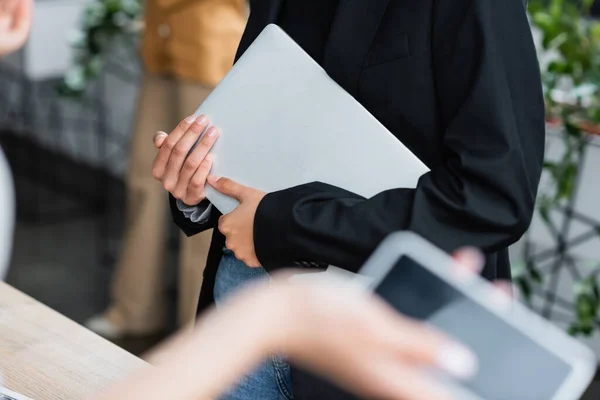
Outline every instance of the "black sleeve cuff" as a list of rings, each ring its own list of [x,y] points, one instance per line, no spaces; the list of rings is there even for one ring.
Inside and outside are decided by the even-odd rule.
[[[286,235],[291,227],[290,222],[291,207],[293,207],[294,201],[293,195],[282,192],[274,192],[266,195],[260,203],[257,209],[254,222],[254,242],[256,255],[261,264],[268,272],[272,272],[280,268],[293,265],[294,255],[288,249]]]
[[[177,200],[173,196],[169,194],[169,200],[172,217],[177,226],[183,231],[186,236],[190,237],[204,231],[215,227],[217,223],[218,219],[221,215],[214,207],[210,214],[208,220],[202,223],[195,223],[188,219],[178,207],[177,204]],[[203,202],[208,202],[208,200],[204,200]],[[201,206],[204,203],[200,203]]]
[[[262,200],[257,209],[254,222],[254,242],[256,255],[262,266],[269,272],[288,267],[297,267],[302,260],[301,254],[296,254],[290,244],[294,229],[294,222],[293,211],[296,204],[303,198],[320,191],[314,184],[307,184],[284,190],[267,194]]]
[[[302,217],[297,214],[300,205],[306,202],[319,202],[334,198],[338,196],[357,197],[357,196],[341,189],[319,182],[315,182],[267,194],[262,200],[257,209],[254,222],[254,238],[255,252],[262,266],[269,272],[288,267],[320,269],[326,269],[329,264],[315,258],[315,254],[310,255],[312,247],[307,239],[307,229],[302,227]]]

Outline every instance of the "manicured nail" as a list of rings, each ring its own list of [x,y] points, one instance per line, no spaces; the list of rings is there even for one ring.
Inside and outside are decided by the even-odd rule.
[[[213,160],[213,156],[211,154],[207,154],[205,158],[205,160],[210,162],[211,161]]]
[[[214,175],[209,175],[207,179],[210,182],[208,183],[214,184],[218,182],[221,178]]]
[[[168,134],[167,133],[162,131],[158,131],[154,136],[153,140],[155,144],[155,145],[159,146],[159,139],[160,140],[164,141],[168,136]],[[160,144],[161,146],[162,144],[162,143]]]
[[[201,115],[196,121],[196,124],[200,125],[204,125],[208,123],[208,119],[205,115]]]
[[[214,127],[211,127],[208,132],[208,137],[212,137],[216,135],[218,133],[218,129]]]
[[[196,121],[197,117],[194,115],[192,115],[190,116],[185,119],[186,123],[191,124],[195,121]]]
[[[462,266],[475,273],[480,273],[485,265],[485,258],[483,254],[479,249],[472,247],[467,247],[459,250],[457,260]]]
[[[459,379],[467,380],[475,376],[478,370],[478,359],[472,352],[460,344],[450,343],[442,348],[442,349],[438,356],[438,367],[455,377]]]

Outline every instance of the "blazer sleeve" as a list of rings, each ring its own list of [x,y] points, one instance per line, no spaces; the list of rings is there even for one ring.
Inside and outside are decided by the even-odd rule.
[[[545,131],[545,115],[539,68],[529,25],[521,0],[437,0],[434,12],[433,68],[443,128],[442,161],[421,178],[416,189],[392,189],[367,200],[341,189],[317,182],[268,194],[259,205],[255,218],[254,231],[256,254],[265,268],[272,270],[300,260],[323,262],[356,272],[383,238],[392,232],[402,230],[414,231],[449,252],[466,245],[476,246],[487,252],[500,250],[518,240],[529,227],[534,209],[543,160]]]

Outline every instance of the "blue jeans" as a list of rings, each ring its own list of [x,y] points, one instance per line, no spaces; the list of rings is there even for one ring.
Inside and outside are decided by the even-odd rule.
[[[259,367],[243,379],[226,395],[222,396],[220,400],[293,400],[293,395],[291,389],[290,367],[282,356],[272,355],[271,358],[262,363]],[[214,294],[217,308],[223,300],[249,283],[261,279],[269,279],[268,273],[262,268],[250,268],[236,258],[230,250],[225,249],[217,273],[214,290]]]

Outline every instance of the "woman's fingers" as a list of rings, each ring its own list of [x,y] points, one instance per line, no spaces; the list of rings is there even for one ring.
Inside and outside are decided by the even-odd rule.
[[[378,366],[375,370],[373,367],[374,375],[370,379],[374,392],[372,396],[368,393],[370,397],[400,400],[453,400],[445,389],[437,382],[430,378],[428,378],[417,368],[412,365],[403,363],[396,360],[391,360]]]
[[[153,139],[154,144],[156,148],[160,150],[165,140],[167,139],[168,135],[166,132],[160,131],[156,133]]]
[[[8,15],[12,18],[13,13],[19,2],[19,0],[0,0],[0,15],[4,16],[4,14]]]
[[[169,159],[162,182],[166,190],[172,193],[175,189],[178,181],[181,170],[191,150],[208,126],[209,122],[208,118],[201,116],[195,121],[178,141],[172,146]],[[199,167],[199,162],[195,165],[187,164],[186,167],[193,173]],[[162,148],[170,141],[170,136],[166,141]]]
[[[450,339],[445,335],[419,322],[403,316],[382,301],[379,306],[380,312],[377,318],[378,322],[372,321],[373,326],[381,331],[381,343],[388,343],[390,353],[395,354],[400,358],[414,365],[424,366],[437,368],[459,379],[469,379],[477,372],[478,366],[477,357],[468,349],[462,345]]]
[[[209,153],[202,162],[190,180],[184,198],[181,200],[188,205],[195,205],[201,202],[205,197],[205,190],[206,180],[211,170],[213,161],[212,157]]]
[[[209,152],[215,143],[219,135],[218,129],[214,127],[210,127],[206,133],[185,160],[180,170],[175,189],[171,192],[175,197],[184,196],[190,186],[193,175],[197,178],[196,173],[206,158],[209,154]],[[202,182],[201,190],[203,193],[204,186],[206,182],[206,176]],[[201,172],[206,170],[206,163],[205,165]],[[193,183],[197,186],[198,182],[196,181]]]
[[[478,249],[474,248],[466,247],[455,252],[453,255],[454,260],[459,264],[459,267],[476,274],[479,274],[482,270],[485,263],[485,259],[482,254]]]
[[[181,121],[173,131],[169,134],[167,139],[163,143],[153,165],[153,174],[154,178],[162,182],[166,170],[167,164],[170,158],[172,150],[194,122],[196,121],[197,117],[192,115]]]

